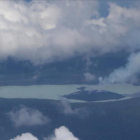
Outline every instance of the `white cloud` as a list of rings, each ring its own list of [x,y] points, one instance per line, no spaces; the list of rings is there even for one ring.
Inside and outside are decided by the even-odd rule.
[[[14,139],[9,139],[12,140],[38,140],[38,138],[29,133],[25,133],[20,136],[15,137]]]
[[[92,81],[94,81],[96,79],[95,75],[92,74],[88,72],[86,73],[84,73],[85,80],[89,82]]]
[[[137,82],[138,79],[136,77],[140,72],[140,52],[135,53],[131,54],[129,58],[128,59],[128,63],[124,66],[126,67],[121,67],[117,69],[115,69],[108,77],[104,77],[106,78],[100,80],[100,83],[103,84],[119,83],[129,82],[133,82],[133,83]]]
[[[100,19],[95,19],[87,21],[86,20],[86,24],[90,24],[102,26],[106,27],[106,24],[104,22],[104,18],[98,18]]]
[[[62,105],[63,111],[64,114],[69,115],[78,115],[80,117],[84,117],[88,115],[88,113],[86,109],[84,108],[80,108],[72,109],[69,101],[67,98],[61,97],[60,100]]]
[[[75,114],[75,111],[72,109],[68,99],[63,97],[61,97],[60,100],[64,110],[64,114]]]
[[[45,140],[80,140],[72,134],[73,133],[69,131],[69,129],[64,126],[62,126],[60,127],[56,129],[55,129],[54,134],[55,135],[48,138],[45,138]]]
[[[51,1],[53,2],[45,1],[37,1],[35,0],[30,2],[16,1],[0,1],[0,59],[4,59],[10,56],[14,57],[21,60],[28,60],[36,64],[40,64],[57,60],[59,60],[71,57],[78,53],[79,54],[87,53],[93,56],[104,53],[109,52],[114,52],[123,49],[127,51],[130,50],[132,51],[138,49],[140,45],[139,37],[140,23],[140,8],[128,8],[122,7],[112,3],[110,3],[109,15],[107,17],[103,17],[99,14],[98,9],[99,2],[95,1]]]
[[[70,130],[64,126],[62,126],[56,129],[55,130],[53,135],[47,138],[44,138],[44,140],[80,140],[78,138],[74,136],[72,132],[68,131]],[[13,139],[10,140],[38,140],[38,138],[29,133],[25,133],[20,136],[18,136]]]
[[[41,125],[45,124],[49,122],[49,119],[45,116],[43,116],[43,115],[40,111],[29,108],[23,107],[19,110],[15,111],[10,111],[8,114],[9,117],[13,123],[16,127],[25,126],[30,126]]]

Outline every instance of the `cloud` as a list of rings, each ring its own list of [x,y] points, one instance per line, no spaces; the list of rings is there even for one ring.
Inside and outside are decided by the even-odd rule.
[[[61,97],[60,99],[63,110],[63,113],[67,115],[77,115],[81,117],[87,116],[87,114],[88,114],[86,109],[84,108],[80,108],[72,109],[69,101],[67,98]]]
[[[64,126],[62,126],[60,127],[56,129],[55,128],[54,135],[48,138],[45,138],[45,140],[80,140],[72,134],[73,133],[69,131],[69,129]]]
[[[62,59],[74,55],[76,45],[81,45],[87,40],[77,29],[81,23],[86,18],[88,18],[93,15],[97,14],[96,10],[97,2],[90,2],[90,4],[86,4],[85,1],[81,6],[80,2],[69,2],[69,5],[66,1],[60,2],[62,1],[57,2],[57,1],[52,2],[48,1],[43,1],[39,2],[39,1],[34,0],[30,2],[20,1],[0,1],[0,39],[1,37],[0,44],[0,53],[1,59],[7,58],[9,56],[14,57],[18,59],[25,60],[29,60],[35,64],[39,64],[48,62],[53,61],[57,59]],[[75,14],[70,14],[72,10]],[[89,11],[85,12],[88,7]],[[78,20],[77,19],[78,16],[80,16]]]
[[[38,1],[34,0],[30,2],[22,1],[0,1],[0,60],[5,59],[10,56],[15,58],[19,60],[28,60],[37,65],[49,62],[60,60],[78,55],[88,54],[94,56],[103,54],[109,52],[114,52],[122,50],[129,51],[134,51],[140,48],[139,34],[140,26],[140,11],[139,7],[132,7],[130,8],[122,7],[114,3],[110,3],[109,13],[107,17],[102,17],[102,15],[98,9],[100,2],[96,1],[46,1]]]
[[[64,114],[75,114],[76,113],[71,107],[68,99],[63,97],[61,97],[60,100],[64,110]]]
[[[21,107],[23,108],[20,108],[20,110],[14,111],[10,111],[8,114],[9,117],[13,123],[16,127],[25,126],[30,126],[43,125],[47,123],[49,123],[49,119],[40,112],[40,111],[25,107]]]
[[[29,133],[25,133],[20,136],[15,137],[14,139],[9,139],[12,140],[38,140],[38,138]]]
[[[132,53],[128,59],[128,63],[124,66],[126,67],[121,67],[117,69],[114,70],[109,76],[104,78],[100,78],[100,83],[103,84],[119,83],[123,83],[127,82],[136,83],[138,79],[136,78],[140,72],[139,69],[140,71],[140,52],[136,52],[138,53]]]
[[[69,131],[69,129],[64,126],[62,126],[60,127],[56,129],[55,128],[54,134],[47,138],[44,138],[44,140],[80,140],[72,134],[73,133]],[[18,136],[13,139],[10,140],[38,140],[38,138],[29,133],[25,133],[20,136]]]
[[[86,73],[84,73],[85,80],[89,82],[92,81],[94,81],[96,79],[95,75],[92,74],[88,72]]]

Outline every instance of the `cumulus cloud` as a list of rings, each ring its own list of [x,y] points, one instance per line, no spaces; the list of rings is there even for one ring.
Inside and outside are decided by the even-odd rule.
[[[43,125],[49,122],[49,119],[40,112],[40,111],[25,107],[21,107],[23,108],[20,108],[20,110],[14,111],[10,111],[8,114],[9,117],[13,123],[16,127],[25,126],[30,126]]]
[[[84,108],[80,108],[72,109],[69,101],[67,98],[61,97],[60,99],[63,109],[63,113],[67,115],[79,115],[80,117],[87,116],[87,114],[88,114],[86,109]]]
[[[56,129],[55,128],[54,135],[48,138],[45,138],[45,140],[80,140],[72,134],[73,133],[69,131],[69,129],[64,126],[62,126],[60,127]]]
[[[29,133],[25,133],[20,136],[15,137],[15,138],[9,140],[38,140],[38,138]]]
[[[4,59],[10,56],[20,60],[28,60],[35,64],[42,64],[47,62],[51,62],[56,60],[60,60],[74,56],[74,55],[86,53],[91,54],[94,56],[108,52],[113,52],[121,50],[133,51],[134,50],[139,49],[140,40],[139,42],[140,18],[140,11],[139,7],[135,8],[135,7],[128,8],[122,7],[114,3],[110,3],[109,13],[107,17],[102,17],[98,10],[99,2],[97,1],[46,1],[38,1],[34,0],[30,2],[22,1],[0,1],[0,59]]]
[[[72,109],[68,99],[67,99],[63,97],[61,97],[60,100],[64,110],[65,115],[66,114],[75,114],[75,111]]]
[[[44,138],[44,140],[80,140],[78,138],[74,136],[72,132],[68,131],[70,130],[64,126],[62,126],[60,127],[56,129],[55,128],[54,134],[47,138]],[[24,133],[26,134],[22,134],[21,136],[18,136],[13,139],[10,140],[38,140],[38,138],[29,133]]]
[[[89,82],[92,81],[94,81],[96,79],[95,75],[92,74],[88,72],[86,73],[84,73],[85,80]]]
[[[128,63],[124,66],[126,67],[122,67],[114,70],[109,76],[104,78],[105,79],[100,78],[100,83],[103,84],[119,83],[130,82],[134,83],[137,82],[138,79],[136,78],[137,76],[140,72],[140,52],[135,53],[131,54],[129,58],[128,59]]]
[[[75,52],[76,46],[82,45],[82,43],[87,42],[87,39],[80,33],[79,28],[79,23],[83,25],[83,20],[93,15],[97,15],[96,6],[97,6],[96,2],[90,2],[90,4],[86,4],[84,1],[84,5],[80,2],[69,2],[65,1],[61,2],[61,1],[57,2],[57,1],[52,2],[48,1],[38,1],[34,0],[30,2],[20,1],[0,1],[0,39],[1,37],[0,44],[0,53],[1,59],[6,58],[9,56],[15,57],[18,59],[29,60],[35,64],[39,64],[52,61],[57,59],[61,59],[72,56]],[[85,12],[88,8],[89,11]],[[74,14],[71,13],[73,10]],[[77,16],[79,18],[77,21]]]

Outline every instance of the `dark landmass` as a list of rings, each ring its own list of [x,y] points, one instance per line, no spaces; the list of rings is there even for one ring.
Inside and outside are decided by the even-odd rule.
[[[62,96],[69,99],[73,99],[87,101],[95,101],[104,100],[119,99],[124,98],[125,96],[115,93],[107,91],[97,91],[99,90],[90,91],[90,92],[86,90],[82,90],[84,89],[82,87],[81,91],[76,92],[66,95]]]
[[[29,132],[36,136],[39,139],[43,139],[43,137],[46,137],[53,133],[54,129],[59,127],[64,126],[68,127],[71,132],[77,137],[81,140],[139,140],[140,138],[140,98],[133,98],[127,100],[112,102],[100,102],[79,103],[75,103],[71,104],[72,109],[76,109],[85,108],[87,113],[87,117],[82,117],[82,115],[67,115],[63,113],[63,109],[61,105],[61,102],[57,101],[48,100],[34,99],[0,99],[0,139],[4,140],[8,140],[20,134]],[[48,116],[51,120],[50,124],[46,124],[41,126],[23,126],[18,128],[14,127],[7,115],[7,112],[20,107],[22,105],[34,109],[38,109],[44,116]]]

